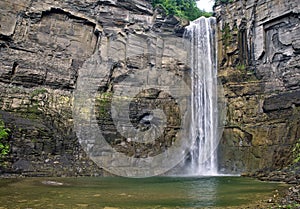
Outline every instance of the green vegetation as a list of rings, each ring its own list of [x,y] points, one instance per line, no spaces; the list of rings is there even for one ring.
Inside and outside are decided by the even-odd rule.
[[[40,118],[43,112],[41,109],[42,106],[40,102],[39,96],[44,95],[48,93],[49,93],[47,89],[43,88],[35,88],[30,94],[30,101],[32,103],[28,106],[27,107],[25,112],[24,113],[27,119],[32,119],[32,120]]]
[[[166,13],[169,15],[173,15],[186,19],[191,20],[191,21],[196,19],[201,16],[203,16],[207,17],[212,16],[212,13],[201,10],[197,7],[196,2],[195,0],[152,0],[152,3],[153,7],[160,6],[165,9]]]
[[[112,97],[112,93],[110,92],[105,92],[100,95],[100,96],[96,98],[96,103],[98,107],[98,112],[100,117],[105,117],[109,116],[109,113],[110,105]]]
[[[296,163],[300,162],[300,140],[299,138],[295,145],[292,151],[293,155],[293,162]]]
[[[225,46],[225,47],[229,46],[230,42],[232,38],[231,30],[229,24],[230,23],[225,23],[225,24],[221,32],[222,32],[222,36],[223,42]]]
[[[236,69],[242,72],[245,72],[246,70],[246,65],[245,64],[241,64],[239,63],[236,67]]]
[[[38,88],[34,90],[31,92],[31,97],[33,97],[37,96],[41,94],[48,93],[47,89],[43,88]]]
[[[6,129],[4,123],[1,119],[0,122],[0,160],[5,156],[8,154],[9,150],[9,145],[4,141],[8,138],[10,130],[7,127]]]
[[[234,1],[232,0],[216,0],[216,3],[221,3],[226,4],[231,3]]]

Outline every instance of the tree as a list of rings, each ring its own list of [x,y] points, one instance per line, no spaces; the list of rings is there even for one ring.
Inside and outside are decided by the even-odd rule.
[[[203,16],[208,17],[212,15],[211,13],[207,12],[201,10],[197,7],[196,0],[152,0],[152,4],[154,8],[158,5],[162,6],[166,11],[168,15],[173,15],[190,20],[194,20],[201,16]]]

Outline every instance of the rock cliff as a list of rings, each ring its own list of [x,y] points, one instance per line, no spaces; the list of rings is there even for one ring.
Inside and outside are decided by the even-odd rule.
[[[110,145],[120,153],[138,158],[144,158],[157,155],[175,143],[184,111],[169,93],[153,88],[149,88],[139,92],[129,107],[130,123],[140,130],[146,131],[150,128],[147,119],[156,108],[163,110],[166,115],[167,124],[161,137],[145,146],[126,139],[119,134],[112,115],[111,105],[114,100],[113,95],[124,81],[144,69],[161,69],[156,74],[153,85],[174,82],[172,77],[165,76],[164,72],[170,72],[190,84],[189,68],[182,38],[183,27],[188,23],[167,15],[159,8],[154,11],[149,2],[145,0],[103,0],[93,1],[49,0],[45,1],[33,0],[0,1],[0,116],[11,130],[9,141],[10,153],[0,167],[7,172],[18,172],[24,175],[42,175],[60,176],[83,175],[105,175],[83,150],[89,147],[88,143],[81,146],[74,130],[74,93],[78,86],[78,78],[93,75],[99,80],[81,80],[82,86],[87,82],[96,88],[94,97],[95,107],[86,111],[94,110],[96,117],[96,122]],[[221,172],[230,173],[248,172],[266,168],[275,169],[287,165],[292,159],[292,148],[300,137],[300,8],[296,0],[235,0],[230,3],[219,3],[214,7],[219,27],[218,33],[219,75],[224,87],[228,110],[225,129],[219,148],[219,165]],[[123,93],[129,92],[132,86],[122,86],[123,91],[117,93],[124,103],[127,98]],[[153,79],[152,75],[148,74],[142,83]],[[116,110],[115,116],[119,116]]]
[[[300,138],[300,52],[299,46],[300,42],[300,11],[299,2],[290,0],[235,0],[230,3],[220,3],[215,6],[215,14],[218,20],[219,28],[219,60],[220,68],[219,75],[224,85],[228,108],[227,122],[220,146],[220,169],[226,172],[247,172],[265,168],[274,169],[281,168],[289,163],[293,157],[292,147]]]
[[[53,0],[41,1],[31,1],[23,0],[9,1],[5,0],[0,2],[0,96],[1,117],[12,133],[9,140],[10,148],[10,153],[2,167],[7,172],[18,172],[24,175],[50,175],[58,176],[81,175],[102,175],[102,170],[92,162],[82,149],[75,134],[74,125],[74,118],[72,114],[73,101],[73,94],[76,88],[78,77],[89,72],[96,66],[99,71],[90,72],[101,79],[89,85],[96,85],[98,98],[96,102],[97,121],[106,138],[113,147],[129,156],[142,157],[158,153],[173,143],[180,124],[179,108],[170,95],[156,89],[147,89],[136,96],[136,103],[131,104],[131,115],[132,123],[138,125],[141,120],[157,107],[163,109],[166,114],[167,125],[162,137],[154,142],[151,146],[151,152],[144,146],[137,147],[134,142],[126,141],[118,134],[112,120],[110,108],[111,96],[118,85],[125,78],[144,68],[158,68],[164,71],[170,71],[182,78],[188,80],[188,69],[185,64],[186,56],[183,47],[182,35],[184,22],[174,17],[166,16],[161,8],[154,11],[149,1],[139,0],[125,1],[121,0],[75,1],[57,1]],[[94,64],[88,69],[89,61],[95,56],[101,65]],[[146,111],[141,115],[135,104],[140,104]],[[161,78],[165,81],[174,82],[169,78]],[[149,81],[150,75],[145,75]],[[149,128],[146,123],[144,129]]]

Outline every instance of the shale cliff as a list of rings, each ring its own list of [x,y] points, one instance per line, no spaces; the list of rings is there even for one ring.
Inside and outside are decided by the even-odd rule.
[[[5,0],[0,2],[0,96],[1,117],[11,132],[8,142],[10,146],[10,152],[2,166],[1,170],[7,172],[16,172],[26,175],[46,175],[59,176],[82,175],[102,175],[102,170],[90,160],[80,145],[74,129],[74,118],[72,114],[73,94],[76,88],[78,76],[91,72],[97,78],[102,78],[92,85],[96,85],[98,98],[96,104],[97,122],[105,137],[115,149],[129,156],[142,157],[154,155],[171,146],[180,124],[179,108],[170,95],[165,92],[154,89],[147,89],[136,96],[136,102],[149,110],[154,109],[159,106],[166,113],[167,121],[167,126],[161,138],[152,143],[150,147],[138,146],[135,142],[125,141],[117,132],[111,117],[110,105],[112,92],[125,78],[144,68],[158,67],[164,71],[171,71],[184,79],[188,79],[188,69],[185,64],[186,59],[182,38],[184,22],[174,17],[168,17],[158,8],[155,12],[148,1],[139,0],[123,1],[119,0],[79,1],[57,1],[53,0],[41,1],[31,1],[23,0],[9,1]],[[134,109],[136,105],[132,104],[130,109],[132,123],[137,125],[149,113]],[[169,77],[162,78],[158,75],[157,83],[162,79],[166,82],[173,82]],[[90,61],[94,58],[99,60],[89,67]],[[100,68],[100,74],[91,71],[96,67]],[[147,129],[147,125],[141,128]]]
[[[220,169],[226,172],[247,172],[262,169],[277,169],[286,166],[294,158],[292,149],[300,137],[300,13],[299,2],[291,0],[235,0],[230,3],[219,4],[214,7],[219,27],[219,61],[220,67],[219,74],[224,86],[228,110],[225,130],[220,144],[219,157]]]

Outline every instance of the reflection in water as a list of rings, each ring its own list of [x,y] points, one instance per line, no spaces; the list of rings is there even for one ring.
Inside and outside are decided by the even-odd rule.
[[[279,188],[281,184],[273,184],[260,182],[252,179],[237,177],[160,177],[141,179],[131,179],[114,177],[91,178],[36,178],[14,179],[0,179],[0,194],[1,208],[102,208],[106,207],[129,208],[192,208],[237,206],[250,203],[252,201],[270,194],[274,190]]]
[[[194,207],[201,206],[215,206],[216,204],[218,180],[217,178],[205,177],[201,177],[197,178],[193,178],[190,183],[190,187],[187,191],[187,193],[189,197],[192,201],[190,206]]]

